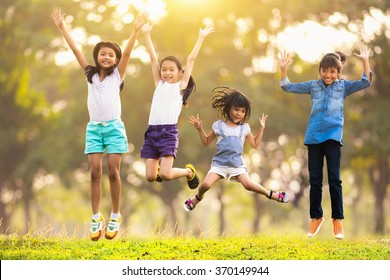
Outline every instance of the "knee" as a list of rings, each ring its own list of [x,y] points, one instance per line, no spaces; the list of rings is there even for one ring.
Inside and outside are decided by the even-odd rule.
[[[255,187],[250,183],[245,183],[247,184],[242,184],[244,188],[248,191],[254,191],[255,189]]]
[[[152,182],[156,181],[156,176],[146,175],[146,179],[148,182]]]
[[[341,187],[342,181],[341,182],[340,178],[336,177],[330,177],[328,181],[328,182],[330,186]]]
[[[198,187],[200,191],[204,193],[208,191],[211,187],[211,185],[203,182],[204,183],[201,183]]]
[[[170,181],[172,178],[170,173],[166,172],[161,172],[160,170],[160,175],[161,179],[163,179],[165,181]]]
[[[311,186],[322,187],[322,180],[323,180],[322,176],[316,175],[310,175],[309,181]]]
[[[108,171],[108,177],[110,181],[110,182],[119,180],[120,179],[119,170],[113,169],[112,169]]]
[[[91,182],[95,182],[100,181],[102,176],[102,172],[98,169],[91,169],[90,175],[91,181]]]

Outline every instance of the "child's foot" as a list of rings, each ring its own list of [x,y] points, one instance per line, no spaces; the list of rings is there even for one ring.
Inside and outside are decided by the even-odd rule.
[[[308,234],[307,235],[310,239],[310,237],[314,237],[319,231],[324,221],[324,218],[322,217],[320,218],[315,219],[311,219],[310,226],[310,230]]]
[[[196,206],[201,200],[198,196],[199,195],[195,195],[195,197],[191,199],[190,198],[188,199],[187,200],[184,204],[184,210],[188,212],[193,210]]]
[[[287,193],[283,192],[276,192],[272,190],[270,190],[270,194],[268,198],[271,199],[273,199],[279,202],[283,203],[287,203],[289,200]]]
[[[105,238],[110,240],[115,238],[117,235],[119,231],[119,229],[121,222],[122,219],[121,216],[118,219],[114,220],[115,219],[110,219],[110,221],[108,223],[107,228],[105,234]]]
[[[189,179],[187,179],[187,183],[189,188],[192,189],[194,189],[198,187],[199,183],[199,176],[198,176],[195,168],[192,164],[188,164],[184,167],[187,168],[189,168],[192,172],[192,177]]]
[[[338,239],[343,239],[344,237],[344,233],[342,221],[341,219],[334,219],[332,220],[333,226],[333,232],[334,236]]]
[[[102,214],[100,214],[100,216],[98,220],[96,220],[92,219],[91,224],[90,239],[93,241],[97,241],[102,237],[104,228],[104,218]]]

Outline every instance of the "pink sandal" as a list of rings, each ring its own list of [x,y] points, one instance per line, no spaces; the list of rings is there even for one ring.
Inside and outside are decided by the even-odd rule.
[[[185,201],[184,206],[183,206],[185,211],[188,212],[192,211],[196,206],[192,201],[190,198]],[[195,196],[196,198],[200,203],[201,199],[196,195]]]
[[[287,203],[289,200],[287,193],[283,192],[279,192],[278,195],[277,201],[283,203]],[[268,198],[271,199],[272,199],[272,196],[274,192],[273,190],[270,190],[270,194]]]

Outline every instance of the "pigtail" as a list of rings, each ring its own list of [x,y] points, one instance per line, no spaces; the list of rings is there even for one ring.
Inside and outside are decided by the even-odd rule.
[[[196,84],[194,79],[191,75],[186,88],[180,91],[180,92],[182,96],[183,101],[183,105],[186,107],[188,107],[188,99],[190,95],[194,92],[195,92],[196,88]]]
[[[331,53],[327,53],[326,55],[324,55],[320,62],[319,67],[319,71],[322,69],[326,69],[330,67],[333,68],[337,69],[338,73],[341,74],[343,67],[344,63],[346,62],[346,58],[347,58],[345,54],[339,51]]]
[[[346,61],[347,59],[347,56],[343,53],[340,51],[339,51],[334,52],[338,55],[339,55],[340,60],[343,65]]]

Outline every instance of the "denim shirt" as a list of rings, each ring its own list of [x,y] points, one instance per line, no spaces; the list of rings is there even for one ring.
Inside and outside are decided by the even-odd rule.
[[[279,84],[284,91],[300,94],[307,94],[311,95],[312,106],[310,118],[304,139],[304,145],[319,144],[327,140],[333,140],[337,141],[342,145],[343,128],[344,120],[344,101],[346,97],[358,91],[371,86],[373,73],[371,71],[370,76],[370,81],[369,83],[367,77],[364,72],[362,79],[357,81],[337,80],[335,81],[326,88],[322,80],[322,79],[315,80],[299,83],[290,83],[288,77],[278,82]]]

